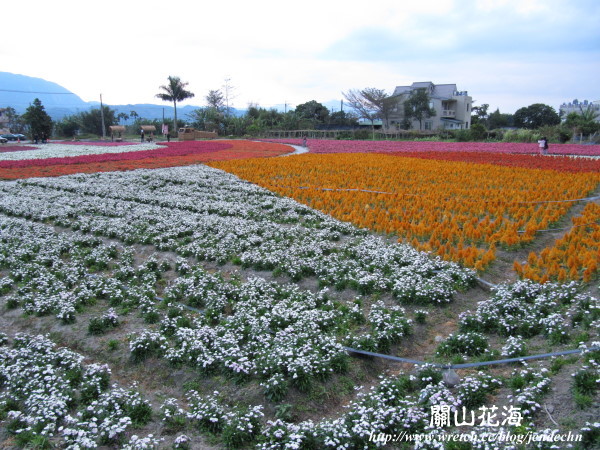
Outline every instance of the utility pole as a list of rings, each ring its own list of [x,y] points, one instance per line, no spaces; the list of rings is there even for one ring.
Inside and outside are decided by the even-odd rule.
[[[100,99],[101,109],[100,107],[101,117],[102,135],[102,140],[104,140],[106,136],[105,127],[104,115],[102,98],[102,94],[100,94]]]

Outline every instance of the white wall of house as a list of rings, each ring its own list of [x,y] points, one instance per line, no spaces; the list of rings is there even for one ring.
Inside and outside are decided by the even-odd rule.
[[[571,113],[581,114],[582,111],[591,110],[598,114],[595,121],[600,122],[600,100],[591,102],[585,100],[581,102],[576,100],[568,103],[564,103],[560,106],[559,110],[561,114],[562,120],[565,120],[567,116]]]
[[[454,129],[467,129],[471,127],[472,99],[466,91],[458,91],[456,84],[442,84],[436,85],[431,82],[416,82],[409,86],[399,86],[395,88],[393,95],[398,96],[399,101],[389,116],[387,123],[387,128],[391,130],[401,129],[404,121],[404,107],[403,103],[409,95],[411,91],[418,89],[426,89],[431,101],[430,104],[436,112],[436,115],[428,119],[423,120],[422,126],[422,130]],[[412,121],[412,129],[419,129],[419,121]]]

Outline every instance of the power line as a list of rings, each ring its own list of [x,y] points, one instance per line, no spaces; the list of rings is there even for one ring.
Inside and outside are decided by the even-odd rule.
[[[25,93],[38,94],[42,94],[63,95],[75,95],[74,93],[70,92],[51,92],[31,91],[14,90],[6,89],[0,89],[0,91],[5,92]]]

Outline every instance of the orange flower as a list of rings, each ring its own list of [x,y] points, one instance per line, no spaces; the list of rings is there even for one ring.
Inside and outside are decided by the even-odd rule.
[[[495,259],[495,246],[500,245],[509,250],[536,239],[539,230],[546,229],[563,217],[574,203],[558,203],[554,200],[574,199],[584,197],[594,190],[600,181],[600,174],[591,172],[565,173],[555,170],[545,170],[485,164],[372,154],[353,153],[322,155],[311,154],[265,160],[250,160],[209,163],[214,167],[229,171],[243,178],[316,208],[341,220],[350,221],[360,227],[367,227],[379,232],[396,234],[401,242],[410,242],[416,248],[433,252],[446,259],[458,261],[465,265],[483,270]],[[536,274],[537,279],[542,279],[544,275]]]

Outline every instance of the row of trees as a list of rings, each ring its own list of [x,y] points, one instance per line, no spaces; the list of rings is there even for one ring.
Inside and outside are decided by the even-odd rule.
[[[416,89],[412,91],[405,97],[396,96],[388,94],[385,90],[374,88],[367,88],[360,90],[354,89],[343,93],[344,97],[354,111],[356,111],[359,117],[368,121],[373,125],[376,119],[381,119],[384,123],[388,123],[389,116],[398,106],[401,102],[404,114],[403,122],[401,125],[403,129],[411,129],[413,120],[418,121],[421,130],[423,121],[431,117],[435,116],[436,112],[430,103],[430,97],[425,89]]]
[[[473,108],[472,124],[476,129],[493,130],[509,127],[530,130],[540,130],[545,134],[551,136],[555,140],[566,141],[577,135],[581,138],[585,136],[592,136],[600,131],[600,124],[598,120],[598,113],[592,109],[591,105],[587,105],[586,108],[580,107],[580,112],[571,112],[566,117],[562,117],[550,106],[538,103],[518,109],[514,114],[503,114],[497,109],[492,113],[488,113],[489,105],[485,104]]]
[[[26,110],[24,114],[19,115],[14,108],[8,107],[4,110],[8,120],[8,125],[11,132],[14,133],[27,134],[32,140],[47,140],[52,134],[54,124],[51,118],[46,112],[44,107],[39,99],[35,98],[32,104]]]
[[[404,118],[403,129],[410,129],[412,121],[417,121],[422,129],[422,122],[436,114],[427,91],[423,89],[413,90],[403,98],[387,94],[384,90],[373,88],[346,91],[343,95],[352,112],[340,111],[330,112],[328,108],[314,100],[299,105],[293,110],[282,112],[275,109],[267,109],[251,104],[243,116],[233,115],[229,103],[232,87],[227,83],[224,90],[210,90],[205,97],[206,106],[195,110],[187,116],[187,123],[200,130],[215,131],[222,135],[257,135],[266,130],[273,129],[292,130],[322,128],[356,128],[359,119],[365,119],[373,124],[379,118],[386,124],[391,113],[403,108]],[[518,109],[514,114],[502,114],[499,109],[489,114],[489,104],[483,104],[473,108],[471,129],[463,133],[465,138],[481,139],[490,136],[490,130],[512,127],[534,130],[543,128],[549,134],[560,140],[566,140],[576,133],[590,135],[600,130],[597,115],[591,108],[570,114],[563,121],[552,107],[539,103]],[[21,118],[12,108],[8,108],[9,126],[13,132],[22,132],[25,128],[32,137],[50,136],[54,125],[56,134],[67,137],[83,134],[108,135],[110,126],[133,119],[129,128],[132,133],[138,132],[141,125],[155,125],[160,131],[162,120],[146,120],[133,111],[129,114],[119,113],[106,106],[66,117],[54,124],[37,98],[36,99]],[[184,121],[177,119],[177,103],[195,96],[187,88],[188,83],[182,82],[178,76],[168,76],[168,83],[159,87],[160,91],[155,97],[174,103],[173,130],[184,126]]]

